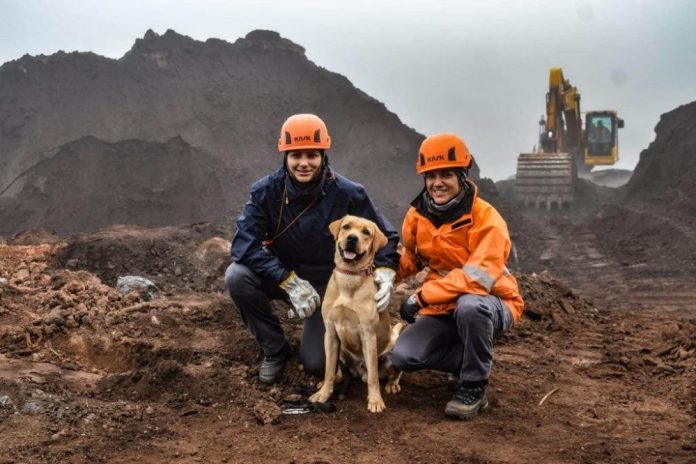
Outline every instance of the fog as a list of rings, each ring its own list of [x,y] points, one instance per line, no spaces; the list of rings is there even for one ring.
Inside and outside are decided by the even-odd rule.
[[[345,75],[354,85],[383,103],[406,124],[425,135],[449,130],[463,136],[487,177],[497,180],[514,175],[517,153],[531,150],[537,139],[539,117],[544,113],[549,67],[560,67],[582,95],[582,110],[616,109],[627,125],[620,133],[620,162],[614,167],[633,169],[641,152],[654,139],[654,128],[661,114],[696,99],[696,3],[687,0],[635,1],[379,1],[354,0],[345,2],[260,0],[254,1],[74,1],[0,0],[0,63],[24,56],[67,51],[88,51],[118,59],[150,28],[161,34],[169,28],[198,40],[214,37],[232,42],[255,29],[271,29],[304,47],[308,58],[325,69]]]

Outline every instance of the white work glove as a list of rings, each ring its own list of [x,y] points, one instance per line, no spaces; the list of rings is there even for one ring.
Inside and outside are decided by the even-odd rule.
[[[388,307],[392,290],[393,288],[396,275],[395,271],[389,268],[381,267],[374,270],[374,279],[377,286],[377,290],[375,294],[375,300],[377,304],[378,312],[382,312]]]
[[[309,282],[298,277],[294,271],[279,286],[288,293],[292,305],[294,309],[294,313],[301,319],[311,316],[320,305],[321,301],[320,296]],[[294,317],[292,309],[288,314],[289,317]]]

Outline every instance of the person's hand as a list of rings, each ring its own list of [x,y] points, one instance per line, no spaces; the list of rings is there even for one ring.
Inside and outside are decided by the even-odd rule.
[[[280,287],[287,292],[291,303],[294,309],[294,313],[301,319],[311,316],[320,305],[321,301],[320,296],[309,282],[298,277],[293,271],[287,279],[280,284]]]
[[[403,320],[409,323],[414,323],[416,315],[421,308],[418,302],[418,300],[415,294],[411,294],[401,305],[400,310],[400,315]]]
[[[389,268],[381,267],[374,270],[374,280],[377,286],[377,290],[375,294],[375,300],[377,304],[377,308],[378,312],[382,312],[388,307],[392,290],[394,285],[394,281],[396,276],[396,272]]]

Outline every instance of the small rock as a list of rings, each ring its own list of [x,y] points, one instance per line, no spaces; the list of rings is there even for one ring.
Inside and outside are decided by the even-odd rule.
[[[71,361],[64,361],[61,365],[62,368],[67,370],[76,371],[80,370],[80,367],[75,363]]]
[[[24,413],[30,414],[34,414],[38,413],[41,409],[41,407],[38,403],[33,401],[29,401],[22,406],[21,411]]]
[[[77,258],[71,258],[73,259],[69,259],[66,263],[66,267],[70,269],[74,269],[78,267],[79,261]]]
[[[51,441],[55,441],[59,439],[64,436],[68,435],[68,433],[67,429],[63,429],[58,432],[53,434],[51,437]]]
[[[1,397],[0,395],[0,408],[8,408],[12,407],[13,403],[10,397],[6,395],[2,395]]]
[[[253,411],[256,418],[259,422],[265,425],[277,423],[280,419],[282,414],[282,410],[276,403],[266,400],[259,400],[255,405]]]
[[[183,273],[180,267],[178,266],[177,266],[174,271],[174,275],[178,277],[180,277],[182,274]]]
[[[17,271],[13,276],[13,280],[21,282],[25,281],[30,275],[30,273],[28,269],[24,268]]]
[[[51,325],[47,325],[44,327],[44,331],[45,335],[50,336],[57,332],[59,330],[57,325],[53,324],[49,324]]]
[[[66,318],[65,323],[66,327],[71,328],[75,328],[79,327],[79,323],[77,322],[73,316],[74,315],[70,315]]]
[[[0,277],[0,287],[3,287],[8,285],[8,280],[5,278]]]
[[[64,324],[65,319],[68,315],[67,311],[59,308],[53,308],[48,315],[43,318],[44,324],[49,325],[57,325],[59,326]]]
[[[117,278],[117,289],[123,294],[127,294],[133,291],[138,292],[143,300],[148,301],[155,299],[159,296],[159,290],[153,282],[143,277],[135,276],[125,276]]]

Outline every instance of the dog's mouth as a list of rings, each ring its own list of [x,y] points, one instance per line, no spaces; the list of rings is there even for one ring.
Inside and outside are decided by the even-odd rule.
[[[359,253],[355,250],[347,249],[343,249],[339,244],[339,250],[341,258],[345,261],[349,263],[359,261],[365,254],[365,252]]]

